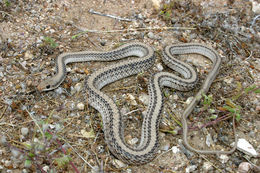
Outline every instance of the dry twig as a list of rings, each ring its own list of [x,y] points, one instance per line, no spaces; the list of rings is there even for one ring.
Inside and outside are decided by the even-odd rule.
[[[129,22],[134,21],[134,19],[124,18],[112,15],[108,14],[104,14],[93,10],[94,9],[90,9],[89,12],[89,13],[98,15],[108,17],[122,21],[126,21]]]

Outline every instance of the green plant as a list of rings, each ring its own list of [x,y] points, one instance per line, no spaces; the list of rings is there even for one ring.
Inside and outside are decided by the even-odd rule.
[[[204,107],[202,108],[205,110],[210,106],[213,100],[213,96],[212,95],[208,95],[208,96],[204,94],[201,95],[204,97],[203,102]]]
[[[50,37],[44,37],[43,42],[44,40],[44,44],[49,45],[51,48],[55,48],[59,45],[54,41],[55,40]]]
[[[12,3],[8,0],[5,0],[3,1],[6,7],[9,7],[11,4]]]
[[[174,8],[174,2],[170,2],[169,4],[164,4],[160,12],[159,11],[159,15],[164,19],[162,20],[170,21],[172,16],[173,6]]]
[[[54,159],[58,166],[59,167],[61,168],[68,164],[72,159],[70,159],[72,158],[66,155],[62,155],[61,157],[57,158]]]
[[[258,87],[254,84],[250,86],[246,87],[248,88],[243,89],[241,83],[238,82],[237,84],[236,93],[231,99],[226,99],[226,104],[223,108],[231,113],[231,114],[236,116],[236,120],[239,121],[241,118],[240,111],[241,113],[241,106],[238,105],[234,103],[235,101],[243,95],[247,95],[248,93],[252,92],[256,94],[259,94],[260,92],[260,88]]]
[[[241,113],[241,106],[237,105],[234,103],[229,99],[226,100],[226,104],[227,104],[229,105],[225,105],[223,108],[231,113],[231,115],[235,115],[237,121],[239,121],[241,118],[240,111]]]
[[[241,83],[238,82],[237,84],[236,93],[230,98],[223,99],[225,100],[225,104],[223,107],[219,107],[220,110],[227,111],[231,113],[231,115],[235,115],[237,121],[239,121],[241,118],[241,106],[237,104],[235,104],[235,101],[239,98],[244,95],[246,95],[251,92],[256,93],[256,94],[260,93],[260,88],[255,85],[255,84],[243,89]],[[202,94],[203,98],[203,111],[206,110],[212,114],[213,115],[209,118],[212,119],[216,119],[217,117],[218,116],[214,115],[215,109],[210,109],[210,105],[211,105],[213,101],[213,97],[212,95],[208,95]]]

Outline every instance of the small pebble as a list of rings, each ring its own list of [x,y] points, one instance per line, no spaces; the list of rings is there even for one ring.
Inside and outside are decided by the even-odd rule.
[[[97,145],[97,149],[99,154],[104,152],[105,150],[103,145],[99,145],[98,147]]]
[[[208,172],[213,169],[212,163],[208,162],[204,162],[202,168],[204,172]]]
[[[18,150],[14,149],[11,149],[11,151],[12,155],[16,158],[21,154]]]
[[[137,16],[138,19],[143,19],[143,17],[141,13],[140,12]]]
[[[0,143],[1,145],[5,145],[7,143],[6,136],[2,135],[0,138]]]
[[[228,83],[226,84],[231,84],[234,80],[234,78],[228,78],[224,79],[224,82]]]
[[[197,34],[193,33],[194,34],[190,34],[189,39],[191,40],[196,38],[197,36]]]
[[[107,41],[105,40],[100,40],[100,44],[101,46],[105,46]]]
[[[179,98],[177,94],[174,94],[173,97],[174,100],[178,100]]]
[[[24,127],[22,129],[21,127],[21,132],[23,136],[26,136],[28,134],[29,130],[28,128]]]
[[[4,166],[7,168],[10,168],[12,164],[13,163],[9,160],[5,160],[4,162]]]
[[[206,144],[209,148],[213,143],[213,142],[212,138],[210,134],[207,134],[206,139]]]
[[[147,34],[148,38],[153,39],[155,39],[155,35],[151,32],[150,32]]]
[[[78,92],[82,90],[82,85],[83,87],[82,83],[77,83],[74,88],[76,88],[74,89]]]
[[[239,139],[238,140],[237,145],[237,149],[243,152],[244,153],[254,157],[257,157],[258,155],[258,154],[254,148],[249,142],[242,138],[241,138]]]
[[[1,149],[0,151],[0,155],[3,155],[4,152],[5,151]]]
[[[132,173],[132,171],[129,167],[126,171],[126,173]]]
[[[81,102],[77,104],[77,108],[80,110],[84,110],[85,106],[82,102]]]
[[[134,96],[132,94],[128,93],[127,96],[130,101],[130,104],[134,106],[138,105],[136,101]]]
[[[189,173],[195,171],[197,169],[197,165],[190,165],[192,166],[188,166],[185,170],[186,173]]]
[[[174,154],[181,152],[180,151],[180,150],[177,146],[173,146],[172,149],[171,149]]]
[[[132,139],[127,142],[131,145],[135,145],[138,141],[138,138],[132,138]]]
[[[185,104],[189,105],[193,99],[193,97],[189,97],[185,102]]]
[[[240,162],[238,169],[238,173],[248,173],[252,167],[252,165],[250,163],[246,162],[242,162],[241,164]]]
[[[227,163],[227,162],[229,159],[230,158],[226,155],[223,154],[219,156],[221,163],[224,163],[222,164],[226,163]]]
[[[61,87],[57,87],[59,88],[55,89],[55,92],[60,95],[61,94],[63,93],[63,89]]]
[[[258,13],[260,13],[260,3],[256,0],[257,1],[251,0],[252,6],[252,11],[257,14]]]
[[[141,93],[139,97],[139,100],[146,105],[150,104],[149,103],[149,96],[147,94],[143,93]]]
[[[45,172],[49,172],[49,168],[50,170],[49,166],[45,165],[47,166],[45,166],[42,168]]]
[[[26,51],[24,56],[25,60],[28,60],[33,58],[33,53],[32,55],[30,51]]]
[[[163,71],[163,67],[161,63],[159,63],[156,65],[158,70],[161,71]]]
[[[28,173],[28,172],[25,168],[24,170],[23,168],[22,173]]]
[[[55,125],[49,124],[50,129],[52,129],[52,131],[55,127]]]
[[[161,148],[160,146],[161,150],[168,151],[170,147],[170,142],[169,141],[165,141],[162,145],[161,143]]]

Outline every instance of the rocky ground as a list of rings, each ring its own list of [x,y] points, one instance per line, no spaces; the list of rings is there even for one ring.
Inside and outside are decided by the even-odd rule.
[[[147,172],[151,173],[163,172],[259,172],[260,132],[260,104],[259,99],[260,75],[260,16],[259,1],[237,0],[205,0],[166,1],[150,0],[51,0],[43,1],[29,0],[25,1],[17,0],[0,0],[0,172],[106,172]],[[67,66],[68,73],[65,81],[56,90],[41,93],[36,90],[36,86],[43,80],[55,73],[55,58],[62,53],[88,50],[107,51],[131,41],[139,41],[153,46],[157,53],[157,59],[153,68],[146,72],[118,81],[106,87],[102,90],[115,100],[125,120],[125,140],[131,145],[136,145],[139,141],[142,116],[146,109],[148,102],[147,87],[149,78],[152,73],[164,70],[171,71],[161,62],[161,51],[164,46],[179,43],[197,42],[205,44],[217,50],[222,59],[221,69],[209,92],[195,109],[189,119],[189,141],[195,148],[208,149],[227,150],[231,148],[234,141],[234,135],[232,129],[232,116],[236,117],[236,129],[239,140],[239,147],[232,155],[202,155],[189,151],[182,145],[181,124],[181,114],[192,98],[197,93],[211,66],[210,61],[198,55],[190,55],[178,57],[195,66],[200,78],[199,83],[193,91],[181,92],[166,88],[163,91],[165,98],[165,104],[160,127],[160,140],[161,146],[157,157],[152,162],[142,166],[134,166],[128,165],[115,158],[109,151],[104,138],[100,114],[88,105],[84,95],[84,78],[94,71],[115,62],[97,62],[75,63]],[[99,15],[94,12],[112,15],[116,18]]]

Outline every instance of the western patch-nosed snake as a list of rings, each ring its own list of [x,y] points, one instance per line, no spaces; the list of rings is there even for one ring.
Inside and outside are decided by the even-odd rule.
[[[88,96],[89,104],[100,112],[102,116],[104,134],[106,142],[111,152],[117,157],[126,163],[139,165],[144,164],[152,160],[155,156],[159,147],[158,134],[160,119],[160,115],[162,111],[163,103],[163,98],[161,90],[163,86],[174,88],[183,91],[188,91],[194,87],[198,79],[197,74],[191,66],[177,59],[173,58],[173,55],[186,54],[199,54],[204,56],[212,61],[212,68],[205,80],[201,88],[192,101],[187,107],[182,115],[183,137],[183,141],[185,145],[189,150],[204,154],[231,154],[236,148],[237,138],[235,133],[235,146],[229,151],[198,150],[190,146],[187,140],[188,127],[186,119],[200,100],[203,93],[206,94],[219,71],[221,60],[216,51],[204,45],[196,43],[178,44],[164,47],[162,59],[167,66],[181,74],[183,78],[168,72],[159,72],[152,75],[150,79],[148,88],[149,96],[149,103],[147,111],[143,118],[140,143],[136,147],[130,146],[126,143],[124,136],[123,120],[119,110],[113,100],[101,91],[103,87],[113,82],[121,79],[144,71],[152,67],[155,61],[155,54],[153,48],[143,43],[136,42],[129,43],[111,51],[105,52],[87,51],[67,53],[61,54],[56,60],[56,75],[43,81],[37,87],[39,91],[47,91],[56,88],[62,83],[66,76],[66,64],[74,62],[97,61],[109,61],[122,59],[131,56],[138,57],[138,58],[117,63],[100,69],[87,77],[85,84]],[[235,123],[233,117],[233,128]]]

